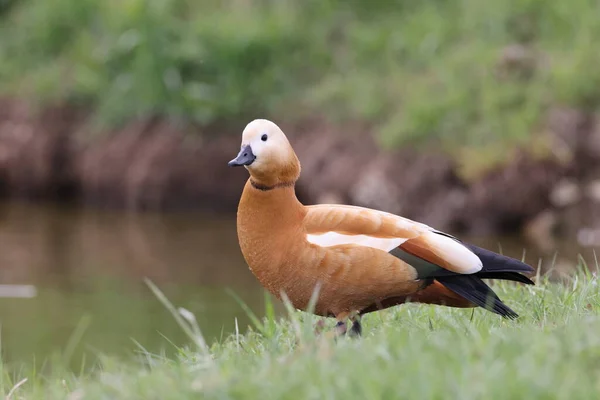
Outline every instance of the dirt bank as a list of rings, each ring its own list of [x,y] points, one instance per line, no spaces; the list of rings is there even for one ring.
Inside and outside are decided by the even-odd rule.
[[[456,166],[443,154],[417,152],[407,149],[389,152],[379,150],[365,127],[356,124],[334,127],[318,121],[293,126],[281,125],[289,134],[302,161],[303,175],[298,187],[300,196],[304,202],[343,202],[379,208],[423,221],[441,229],[474,234],[525,231],[539,237],[559,228],[566,232],[595,229],[600,218],[600,124],[597,116],[570,109],[554,109],[547,115],[546,128],[554,156],[541,160],[520,153],[508,166],[489,172],[473,183],[459,179]],[[104,207],[169,210],[202,208],[218,211],[234,211],[246,176],[245,171],[227,168],[226,164],[239,147],[239,135],[244,123],[201,129],[156,119],[133,122],[113,132],[90,135],[87,113],[67,107],[56,107],[39,111],[22,102],[4,99],[0,104],[0,194],[5,197],[73,201]]]

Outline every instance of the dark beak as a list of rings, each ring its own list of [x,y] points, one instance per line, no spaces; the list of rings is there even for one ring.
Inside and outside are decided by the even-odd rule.
[[[242,148],[237,157],[232,160],[227,165],[231,167],[238,166],[247,166],[252,164],[256,158],[252,151],[251,145],[247,145]]]

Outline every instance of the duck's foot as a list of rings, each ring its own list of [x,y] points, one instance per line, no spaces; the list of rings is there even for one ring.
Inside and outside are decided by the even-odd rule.
[[[334,329],[335,329],[335,331],[336,337],[345,336],[347,332],[347,325],[345,321],[338,321]]]
[[[352,319],[352,325],[350,331],[350,336],[354,337],[358,337],[362,335],[362,327],[360,317],[355,317],[357,318]]]
[[[335,327],[335,337],[345,336],[348,332],[350,337],[358,337],[362,335],[361,316],[359,312],[353,312],[351,313],[346,313],[340,314],[336,316],[338,321]],[[352,323],[349,333],[347,322],[348,318]]]

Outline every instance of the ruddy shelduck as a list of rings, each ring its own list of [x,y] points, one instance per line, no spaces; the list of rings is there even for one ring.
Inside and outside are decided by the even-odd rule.
[[[465,243],[454,237],[423,224],[386,212],[355,206],[329,204],[305,206],[296,198],[295,185],[301,170],[300,163],[286,136],[276,124],[268,120],[258,119],[249,123],[243,131],[241,149],[228,166],[244,166],[251,174],[242,192],[237,215],[237,228],[240,247],[249,268],[263,286],[281,300],[283,292],[296,309],[306,310],[312,295],[318,287],[318,296],[312,310],[316,315],[336,317],[338,333],[345,333],[347,319],[352,321],[351,334],[361,334],[360,315],[393,306],[409,301],[465,308],[479,306],[507,318],[517,318],[517,314],[505,304],[482,279],[501,279],[533,284],[523,273],[533,273],[533,268],[517,260]]]

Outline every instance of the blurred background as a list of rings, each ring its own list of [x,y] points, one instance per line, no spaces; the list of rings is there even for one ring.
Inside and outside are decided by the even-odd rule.
[[[253,118],[269,118],[285,129],[302,161],[303,174],[296,191],[304,203],[348,203],[381,209],[412,218],[527,262],[559,276],[571,272],[582,259],[595,265],[594,249],[600,242],[600,61],[600,3],[589,0],[419,0],[201,0],[0,0],[0,326],[2,358],[15,366],[60,357],[78,367],[96,353],[134,354],[134,340],[150,351],[171,353],[175,350],[164,337],[179,345],[185,342],[182,333],[141,279],[148,276],[174,303],[195,312],[209,341],[233,332],[236,318],[243,331],[250,321],[230,292],[234,292],[258,314],[264,310],[262,289],[249,272],[237,245],[235,210],[247,173],[225,165],[236,154],[244,126]]]

